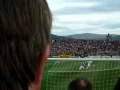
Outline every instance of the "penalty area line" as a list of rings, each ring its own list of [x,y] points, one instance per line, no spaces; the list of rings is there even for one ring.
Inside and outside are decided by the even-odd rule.
[[[50,72],[56,73],[55,72],[59,73],[60,72],[60,73],[64,72],[62,73],[69,72],[73,72],[71,73],[78,72],[96,72],[107,71],[120,69],[120,68],[113,68],[115,69],[110,69],[98,70],[90,70],[86,71],[88,70],[83,71],[47,71]]]

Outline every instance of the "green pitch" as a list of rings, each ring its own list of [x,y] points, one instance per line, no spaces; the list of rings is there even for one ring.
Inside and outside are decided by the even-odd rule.
[[[67,87],[70,81],[75,78],[78,77],[83,77],[87,78],[92,82],[93,86],[94,89],[92,90],[113,90],[113,88],[115,84],[116,80],[117,82],[118,77],[120,77],[120,61],[93,61],[93,63],[92,63],[90,68],[86,69],[87,65],[87,62],[85,62],[84,69],[79,70],[80,62],[81,61],[59,61],[61,62],[53,61],[47,61],[44,72],[43,71],[42,81],[41,90],[67,90]]]

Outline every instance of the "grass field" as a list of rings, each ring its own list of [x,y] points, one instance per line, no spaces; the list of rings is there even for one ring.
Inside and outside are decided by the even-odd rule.
[[[44,72],[43,71],[42,81],[41,90],[67,90],[68,83],[73,79],[77,77],[85,77],[87,78],[92,82],[93,86],[93,90],[113,90],[113,88],[115,84],[116,80],[117,82],[118,77],[120,77],[120,61],[94,61],[91,67],[92,68],[79,70],[80,62],[78,61],[61,61],[57,63],[56,61],[47,61]],[[87,62],[84,67],[86,68],[87,66]]]

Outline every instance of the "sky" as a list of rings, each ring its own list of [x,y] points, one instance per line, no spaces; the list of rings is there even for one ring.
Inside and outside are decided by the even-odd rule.
[[[71,35],[74,34],[88,33],[105,34],[109,34],[107,33],[114,34],[119,34],[120,36],[120,0],[47,0],[53,16],[53,20],[52,33],[53,34],[61,36]]]

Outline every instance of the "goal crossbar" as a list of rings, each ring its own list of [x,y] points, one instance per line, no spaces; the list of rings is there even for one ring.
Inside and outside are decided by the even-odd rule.
[[[73,60],[78,61],[83,60],[86,61],[90,61],[88,60],[95,61],[103,60],[106,61],[120,61],[120,58],[48,58],[48,60],[68,60],[75,61]]]

